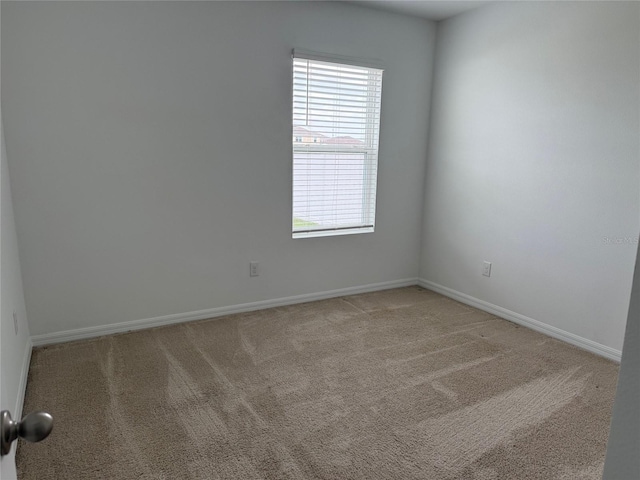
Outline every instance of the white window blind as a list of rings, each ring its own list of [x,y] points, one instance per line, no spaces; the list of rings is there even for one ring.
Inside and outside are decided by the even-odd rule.
[[[375,224],[376,193],[382,76],[382,69],[326,60],[324,56],[314,58],[294,52],[293,65],[293,238],[301,237],[371,232]]]

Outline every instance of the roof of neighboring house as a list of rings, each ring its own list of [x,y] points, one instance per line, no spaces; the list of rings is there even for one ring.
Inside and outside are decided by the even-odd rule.
[[[319,143],[328,144],[358,145],[365,143],[350,136],[345,136],[329,137],[321,133],[317,132],[305,127],[297,126],[293,126],[293,132],[294,136],[300,136],[316,138],[321,139]]]
[[[340,137],[335,137],[327,138],[322,141],[322,143],[333,144],[363,144],[363,142],[355,138],[348,136],[338,136]]]
[[[294,126],[293,129],[293,133],[297,135],[301,135],[314,137],[321,138],[325,138],[326,136],[321,133],[315,132],[309,129],[302,127],[298,126]]]

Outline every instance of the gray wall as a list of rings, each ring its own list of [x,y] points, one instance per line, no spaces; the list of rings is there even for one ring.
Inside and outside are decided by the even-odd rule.
[[[241,2],[2,2],[2,98],[27,303],[32,334],[47,333],[407,278],[418,276],[431,71],[436,25],[426,21],[339,3]],[[372,234],[291,240],[291,48],[295,48],[380,60],[387,69],[384,79],[376,232]],[[261,262],[261,277],[249,278],[249,260]]]
[[[622,362],[619,375],[616,399],[614,407],[603,478],[607,480],[628,479],[640,478],[640,422],[640,356],[640,246],[636,258],[636,263],[629,311],[624,343]]]
[[[0,377],[0,409],[10,411],[14,419],[20,418],[25,385],[21,383],[23,376],[23,368],[26,371],[31,346],[29,340],[29,335],[22,284],[20,264],[14,219],[6,153],[4,131],[2,126],[0,113],[1,155],[0,184]],[[15,445],[10,454],[0,459],[0,478],[7,480],[16,478],[14,458]],[[14,310],[18,317],[18,334],[15,335],[13,315]]]
[[[490,5],[439,23],[426,180],[421,274],[422,278],[618,350],[622,348],[639,228],[640,86],[640,4],[633,2],[515,2]],[[481,276],[482,260],[494,262],[491,278]]]

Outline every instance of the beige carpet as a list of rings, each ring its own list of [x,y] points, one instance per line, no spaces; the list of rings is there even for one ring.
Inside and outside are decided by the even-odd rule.
[[[20,443],[16,459],[21,480],[134,479],[578,479],[601,478],[618,368],[617,364],[415,286],[261,311],[36,349],[31,362],[25,412],[41,408],[53,414],[56,424],[51,437],[40,444]]]

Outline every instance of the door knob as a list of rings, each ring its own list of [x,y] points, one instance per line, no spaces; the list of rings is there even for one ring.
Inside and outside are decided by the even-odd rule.
[[[53,426],[53,417],[49,414],[45,412],[33,412],[27,415],[20,421],[13,421],[9,411],[5,410],[0,412],[1,418],[1,455],[7,455],[10,451],[12,442],[20,437],[30,442],[38,442],[43,440],[51,433]]]

